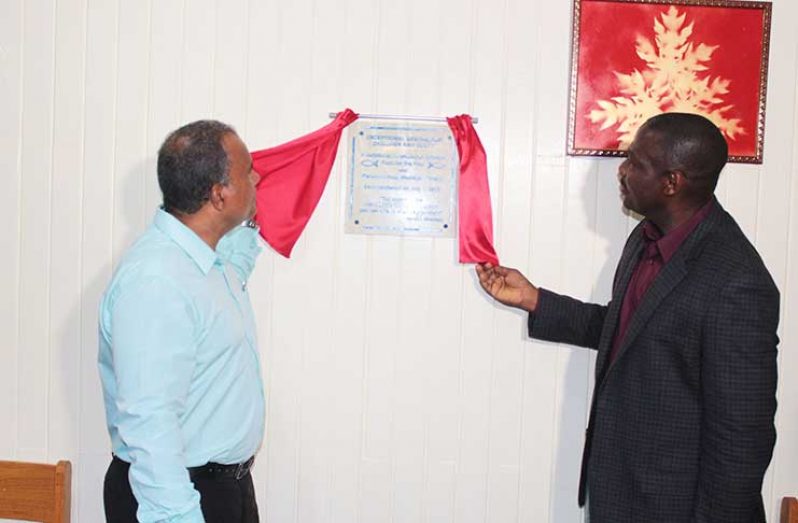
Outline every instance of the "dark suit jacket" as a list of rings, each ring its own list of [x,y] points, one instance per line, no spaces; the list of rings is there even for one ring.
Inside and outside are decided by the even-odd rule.
[[[762,478],[770,460],[775,439],[777,329],[779,312],[779,293],[765,266],[732,217],[716,201],[713,210],[692,232],[654,280],[633,317],[614,362],[608,360],[624,294],[643,247],[642,223],[629,236],[615,275],[611,302],[606,306],[585,303],[541,289],[538,307],[528,323],[531,337],[597,349],[595,386],[583,460],[579,502],[583,506],[587,485],[591,523],[685,523],[689,522],[762,523],[765,519],[761,493]]]

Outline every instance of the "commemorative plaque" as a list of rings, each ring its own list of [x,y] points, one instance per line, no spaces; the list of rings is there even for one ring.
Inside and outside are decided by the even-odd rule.
[[[347,143],[348,171],[346,229],[347,233],[443,237],[453,237],[456,226],[458,162],[457,149],[447,123],[364,119],[350,124]]]

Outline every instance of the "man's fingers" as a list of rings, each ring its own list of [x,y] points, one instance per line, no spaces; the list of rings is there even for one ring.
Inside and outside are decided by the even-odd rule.
[[[475,269],[477,273],[479,282],[482,288],[495,299],[507,285],[506,276],[511,274],[512,270],[501,266],[489,264],[488,262],[475,265]]]
[[[502,277],[507,276],[510,272],[512,270],[502,266],[495,266],[493,270],[496,274]]]
[[[490,277],[489,273],[482,268],[478,265],[477,264],[476,269],[478,279],[480,283],[484,288],[486,284],[486,283]]]

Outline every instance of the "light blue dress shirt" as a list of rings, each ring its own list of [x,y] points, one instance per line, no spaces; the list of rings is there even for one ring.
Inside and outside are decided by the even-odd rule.
[[[227,464],[243,462],[256,453],[263,438],[265,407],[253,317],[246,284],[261,249],[256,230],[239,226],[220,241],[215,252],[189,228],[167,212],[158,209],[152,225],[123,257],[102,299],[99,315],[99,368],[113,453],[131,465],[128,477],[139,506],[137,516],[140,522],[203,522],[198,493],[193,487],[186,468],[213,462]]]

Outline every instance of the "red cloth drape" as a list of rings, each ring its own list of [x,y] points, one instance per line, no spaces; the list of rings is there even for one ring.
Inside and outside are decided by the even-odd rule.
[[[493,232],[490,196],[487,174],[487,163],[485,151],[474,128],[469,114],[446,118],[456,142],[460,159],[460,173],[458,190],[459,263],[471,263],[490,262],[498,265],[498,259],[493,244]]]
[[[257,188],[257,213],[255,218],[260,228],[260,234],[276,251],[286,257],[290,257],[292,249],[305,227],[320,199],[329,177],[336,154],[342,130],[359,117],[353,111],[347,109],[337,115],[334,121],[314,132],[278,146],[253,152],[253,168],[260,176]]]

